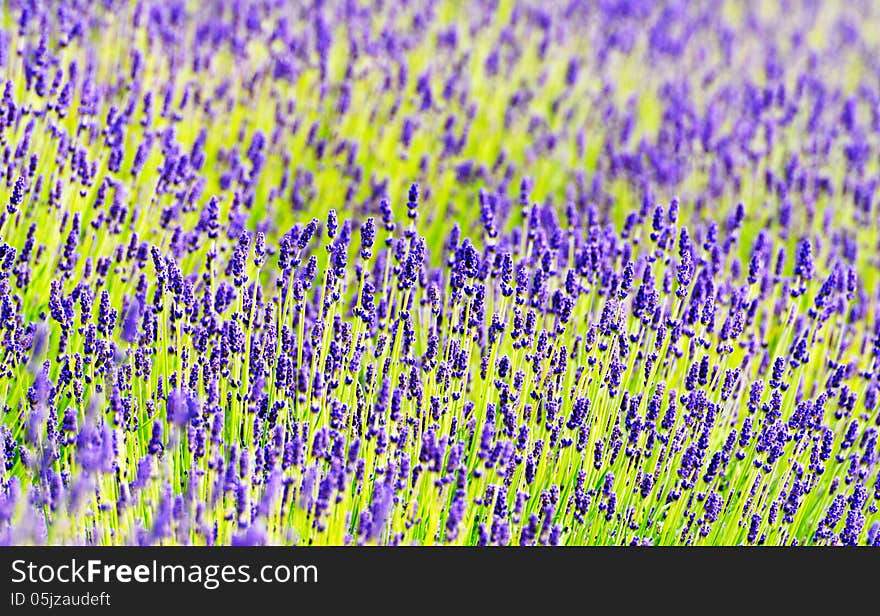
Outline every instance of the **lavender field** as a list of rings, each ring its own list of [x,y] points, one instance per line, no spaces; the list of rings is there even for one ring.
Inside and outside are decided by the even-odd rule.
[[[0,151],[5,189],[0,202],[0,544],[149,545],[880,545],[880,320],[880,8],[874,2],[691,2],[539,0],[103,0],[10,0],[0,23]]]

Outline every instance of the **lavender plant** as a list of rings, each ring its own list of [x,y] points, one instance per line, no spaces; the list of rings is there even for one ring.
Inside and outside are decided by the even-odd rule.
[[[6,192],[0,223],[0,407],[0,543],[97,544],[880,545],[878,454],[878,205],[880,114],[878,12],[870,3],[684,2],[263,0],[257,1],[107,0],[103,2],[12,0],[4,5],[0,27],[0,140]]]

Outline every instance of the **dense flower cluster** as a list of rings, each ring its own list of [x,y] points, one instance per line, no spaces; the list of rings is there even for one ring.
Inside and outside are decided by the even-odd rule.
[[[0,145],[7,193],[0,219],[0,397],[0,543],[185,544],[880,544],[878,216],[880,105],[877,10],[870,3],[727,3],[497,0],[404,2],[390,0],[14,1],[7,3],[0,38]]]

